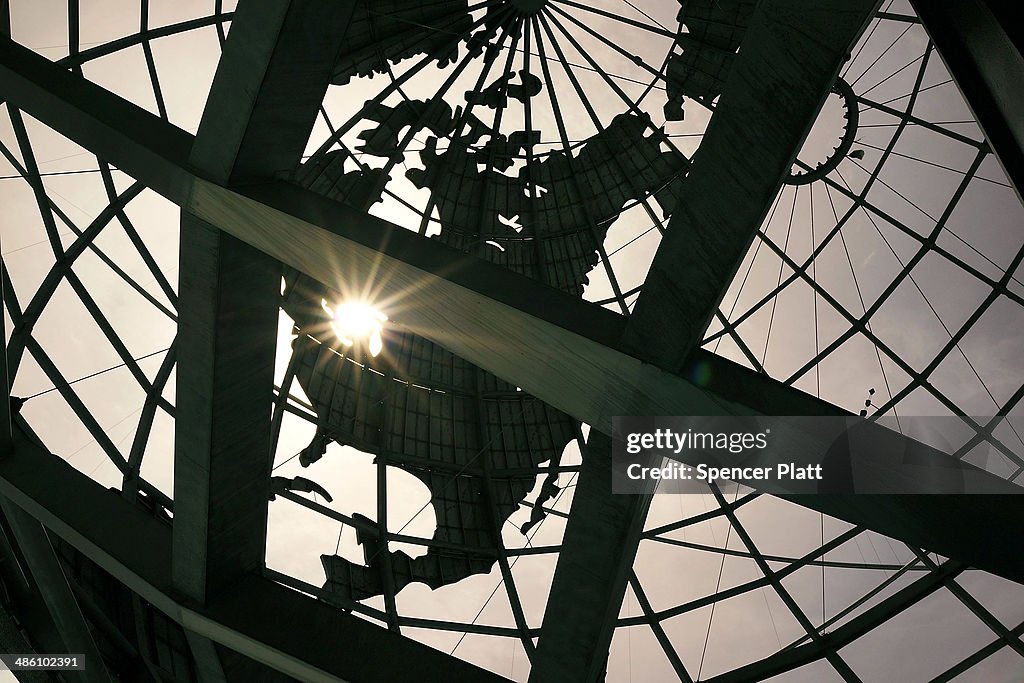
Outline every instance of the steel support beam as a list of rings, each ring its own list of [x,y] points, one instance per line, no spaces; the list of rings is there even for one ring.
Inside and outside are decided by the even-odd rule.
[[[112,680],[90,630],[43,526],[35,519],[9,500],[0,497],[0,505],[27,564],[26,570],[30,572],[68,653],[83,655],[87,664],[81,675],[83,680],[93,683],[110,683]]]
[[[61,568],[44,529],[38,522],[0,494],[0,508],[14,537],[10,542],[18,544],[23,558],[29,566],[19,570],[22,574],[27,571],[39,589],[45,607],[67,652],[80,653],[94,662],[94,666],[85,672],[86,680],[101,683],[110,681],[109,674]],[[13,439],[10,387],[7,364],[4,296],[0,287],[0,462],[12,457]],[[6,647],[13,644],[27,654],[31,652],[18,627],[0,606],[0,646]],[[49,678],[42,672],[30,672],[26,678],[43,681]],[[15,653],[20,651],[5,648],[4,652]],[[19,564],[13,554],[9,560]]]
[[[632,316],[622,334],[622,346],[634,356],[674,372],[682,369],[683,360],[698,348],[704,332],[814,122],[845,59],[878,3],[874,0],[820,2],[808,0],[764,0],[753,17],[691,169]],[[593,433],[585,455],[547,605],[530,681],[558,680],[591,683],[601,678],[629,574],[638,548],[651,496],[611,495],[611,440]]]
[[[9,377],[7,367],[4,294],[0,287],[0,462],[10,457],[13,450],[13,440]],[[22,631],[23,627],[2,607],[0,607],[0,647],[6,653],[32,653],[31,645],[25,640]],[[3,509],[13,533],[17,533],[14,520],[10,520],[11,513],[25,515],[20,509],[0,494],[0,505]],[[48,683],[55,679],[46,672],[25,672],[24,680],[33,683]],[[12,562],[17,569],[19,578],[26,578],[5,538],[2,543],[9,557],[0,556],[0,561]],[[103,661],[99,660],[100,671],[96,678],[104,681],[103,676],[107,674]],[[67,648],[67,640],[74,640],[66,633],[62,632],[57,634]],[[45,612],[49,612],[52,621],[51,600],[45,600]],[[30,518],[40,532],[45,536],[43,528]],[[75,614],[69,614],[67,620],[74,620]],[[9,27],[4,26],[4,34],[8,33]],[[89,636],[89,641],[95,650],[95,646]],[[0,529],[0,537],[5,534]],[[76,616],[81,619],[80,611]],[[77,612],[77,603],[73,607]],[[1,261],[0,267],[5,267]]]
[[[986,0],[911,0],[911,4],[928,32],[949,72],[957,84],[1019,197],[1024,199],[1024,94],[1020,85],[1024,82],[1024,42],[1018,19],[1010,5]]]
[[[4,296],[0,287],[0,395],[0,446],[0,459],[6,456],[12,446],[10,387],[7,365]],[[24,647],[27,654],[30,650],[28,644],[24,639],[14,619],[4,610],[0,608],[0,647],[6,652],[17,652],[15,648]],[[10,35],[9,12],[5,3],[0,5],[0,35],[8,39]],[[42,671],[38,675],[31,678],[41,681],[48,679]],[[4,267],[1,261],[0,267]]]
[[[280,263],[273,257],[183,211],[180,243],[177,396],[178,412],[175,423],[175,489],[173,575],[176,590],[201,604],[225,585],[264,565],[270,454],[270,422],[280,289]],[[305,0],[244,0],[238,5],[195,141],[190,146],[189,165],[224,187],[264,180],[296,169],[320,107],[355,4],[351,1],[322,3]],[[209,656],[197,658],[217,669],[212,647],[201,647]],[[206,678],[223,680],[223,675],[211,672]]]
[[[794,415],[843,414],[839,408],[702,351],[693,358],[709,364],[713,380],[703,387],[625,352],[620,343],[626,319],[372,216],[281,181],[230,189],[201,178],[189,165],[190,135],[10,41],[0,41],[0,94],[71,139],[107,159],[195,215],[336,289],[348,282],[373,282],[392,321],[445,347],[600,430],[608,430],[613,415],[703,415],[775,413],[764,397],[783,399]],[[957,559],[1019,581],[1024,581],[1024,562],[1004,549],[1024,544],[1024,527],[1016,514],[992,516],[995,496],[952,504],[951,498],[936,498],[932,506],[948,501],[949,514],[959,514],[962,526],[921,525],[913,499],[875,495],[872,503],[877,532],[900,537],[903,527],[915,527],[929,540],[921,546],[952,557],[946,547],[967,548]],[[865,513],[859,507],[824,506],[825,497],[801,497],[799,503],[860,525]],[[1006,542],[991,548],[972,543],[973,529],[990,523],[998,518]],[[1019,504],[1007,499],[1003,504],[1009,511]]]
[[[297,679],[316,682],[343,681],[388,682],[407,678],[409,662],[415,662],[418,681],[505,681],[501,677],[399,635],[252,573],[211,597],[203,607],[181,598],[172,587],[170,527],[77,471],[60,458],[45,451],[20,425],[14,432],[14,449],[0,461],[0,493],[184,628]]]
[[[889,597],[838,626],[827,634],[827,638],[821,643],[810,643],[793,648],[785,649],[763,659],[705,680],[709,683],[753,683],[777,676],[825,657],[824,648],[839,650],[942,588],[943,582],[959,576],[966,568],[963,564],[949,560],[935,570],[922,576]]]

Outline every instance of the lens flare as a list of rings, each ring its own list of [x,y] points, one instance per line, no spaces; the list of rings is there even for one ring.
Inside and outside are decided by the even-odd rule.
[[[388,317],[368,303],[361,301],[351,301],[340,304],[333,308],[323,298],[320,305],[330,318],[330,325],[339,341],[346,346],[352,346],[356,340],[365,340],[372,356],[376,357],[383,349],[382,335],[383,323],[387,321]]]

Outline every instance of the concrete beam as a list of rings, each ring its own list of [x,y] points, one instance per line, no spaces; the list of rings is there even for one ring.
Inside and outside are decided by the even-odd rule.
[[[949,72],[956,82],[1019,197],[1024,199],[1024,96],[1019,85],[1024,81],[1024,35],[1010,5],[989,0],[911,0],[911,4],[928,32]]]
[[[612,495],[612,439],[592,429],[583,453],[583,460],[546,607],[536,654],[532,662],[530,681],[592,682],[603,680],[610,643],[651,501],[651,495]]]
[[[667,372],[624,351],[620,343],[626,321],[622,317],[354,209],[281,181],[230,189],[201,178],[188,164],[191,136],[18,45],[0,39],[0,93],[39,120],[119,166],[198,217],[337,289],[353,279],[361,285],[373,281],[391,319],[602,431],[609,430],[614,415],[705,415],[775,413],[761,398],[770,394],[803,415],[844,413],[839,408],[702,351],[693,357],[709,363],[712,382],[696,386],[685,373]],[[1024,528],[1011,527],[1018,514],[987,516],[990,511],[965,500],[955,506],[964,526],[921,525],[909,497],[873,496],[878,532],[899,537],[903,526],[918,526],[929,540],[920,545],[950,557],[947,546],[968,549],[957,559],[1024,583],[1023,563],[996,548],[973,544],[969,525],[999,520],[1007,541],[999,547],[1014,547],[1009,539],[1024,541]],[[840,510],[824,504],[825,497],[802,496],[799,503],[860,525],[863,511],[855,506]]]
[[[417,680],[438,682],[457,681],[497,682],[505,679],[292,590],[252,573],[212,597],[204,607],[184,600],[174,591],[171,573],[171,528],[76,470],[60,458],[45,451],[21,426],[14,429],[14,449],[0,461],[0,493],[184,628],[299,680],[317,682],[361,681],[383,683],[407,678],[410,661],[416,664]]]
[[[808,0],[764,0],[755,12],[691,169],[632,316],[622,334],[622,346],[638,358],[672,371],[681,371],[683,360],[698,348],[704,332],[816,118],[845,59],[878,4],[873,0],[820,2]],[[591,433],[554,577],[530,680],[556,680],[589,683],[601,679],[616,621],[649,507],[651,496],[611,495],[611,440]]]
[[[794,161],[856,39],[861,35],[879,2],[873,0],[808,2],[803,0],[762,1],[695,158],[632,315],[630,334],[623,340],[628,350],[646,349],[666,369],[677,371],[701,340]],[[750,59],[755,53],[764,59]]]
[[[175,489],[173,575],[176,589],[199,603],[243,574],[264,566],[270,453],[270,426],[281,273],[278,260],[188,213],[183,213],[180,242],[177,396],[178,413],[175,424]],[[269,179],[296,169],[325,92],[354,7],[354,1],[322,3],[305,0],[244,0],[237,8],[197,134],[187,160],[196,171],[224,186]]]

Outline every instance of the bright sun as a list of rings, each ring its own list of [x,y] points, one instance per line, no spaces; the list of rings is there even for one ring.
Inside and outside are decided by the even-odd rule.
[[[386,315],[369,304],[361,301],[352,301],[343,303],[332,309],[324,299],[320,304],[331,319],[330,325],[338,339],[346,346],[352,346],[356,340],[366,340],[371,355],[375,357],[380,353],[383,347],[381,334],[384,322],[388,320]]]

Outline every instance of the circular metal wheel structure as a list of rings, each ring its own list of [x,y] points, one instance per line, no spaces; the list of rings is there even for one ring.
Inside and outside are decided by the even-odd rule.
[[[842,134],[832,151],[827,157],[808,170],[803,170],[799,168],[788,176],[786,183],[793,185],[805,185],[825,178],[838,167],[841,161],[850,154],[854,143],[857,137],[857,128],[860,110],[856,95],[848,83],[841,77],[836,80],[829,94],[839,97],[842,110]],[[863,158],[863,151],[855,153],[855,158]],[[807,166],[803,162],[797,161],[798,166]]]
[[[493,352],[513,360],[468,359],[442,344],[450,322],[441,305],[430,337],[403,325],[410,311],[382,283],[341,277],[329,287],[289,266],[262,281],[247,270],[235,285],[237,311],[262,304],[262,334],[202,350],[194,342],[197,292],[208,294],[192,238],[205,233],[123,161],[80,146],[72,120],[48,125],[0,81],[1,192],[7,355],[16,425],[75,470],[119,494],[165,530],[194,513],[181,487],[188,458],[174,448],[193,431],[197,358],[236,367],[241,384],[265,370],[267,389],[248,398],[268,419],[212,436],[228,452],[265,431],[265,468],[210,478],[211,509],[256,489],[271,502],[262,526],[254,525],[265,580],[515,681],[542,667],[545,637],[557,638],[560,616],[550,610],[569,532],[585,503],[574,504],[597,432],[571,411],[535,396],[503,368],[540,361],[556,373],[562,351],[537,343]],[[372,2],[356,1],[328,69],[330,84],[290,166],[265,175],[330,200],[495,266],[504,284],[542,285],[629,326],[633,313],[701,164],[742,165],[762,153],[759,140],[724,155],[700,147],[726,102],[729,78],[760,10],[753,0],[576,3],[568,0]],[[711,393],[738,364],[773,388],[757,401],[820,399],[845,411],[882,417],[941,416],[957,427],[935,437],[950,454],[1019,484],[1024,467],[1021,432],[1024,208],[911,5],[886,1],[852,47],[832,91],[844,124],[836,139],[809,142],[764,212],[700,340],[686,378]],[[619,569],[621,601],[608,607],[605,681],[692,681],[1018,680],[1023,669],[1024,592],[1017,583],[796,502],[751,491],[728,496],[710,487],[705,495],[654,495]],[[201,142],[218,98],[217,61],[230,54],[233,4],[104,3],[104,9],[11,0],[6,18],[13,40],[151,112],[160,133],[173,142],[185,131]],[[214,660],[229,675],[245,658],[188,632],[174,616],[54,528],[50,538],[73,591],[110,670],[149,678],[202,679]],[[217,182],[258,198],[260,185],[229,175]],[[256,660],[253,679],[289,680]],[[365,319],[345,318],[355,301]]]

